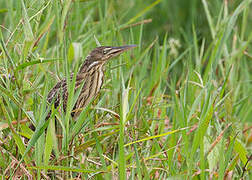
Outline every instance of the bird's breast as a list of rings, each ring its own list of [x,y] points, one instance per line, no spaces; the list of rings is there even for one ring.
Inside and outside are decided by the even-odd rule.
[[[101,66],[96,66],[95,68],[89,69],[91,70],[87,73],[86,74],[84,79],[83,77],[84,85],[78,99],[76,103],[76,108],[84,108],[92,99],[92,98],[96,97],[100,90],[103,84],[104,74],[103,67]]]

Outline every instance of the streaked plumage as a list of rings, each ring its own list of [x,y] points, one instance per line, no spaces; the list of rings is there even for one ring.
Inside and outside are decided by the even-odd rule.
[[[103,46],[95,48],[86,58],[79,71],[76,76],[75,91],[79,88],[82,83],[84,82],[81,92],[74,107],[72,112],[72,116],[78,116],[81,111],[77,111],[85,107],[91,100],[91,99],[96,97],[100,90],[102,86],[104,77],[104,66],[108,60],[112,58],[117,56],[123,52],[136,47],[135,45],[130,45],[128,46],[115,47],[109,46]],[[65,79],[56,84],[51,90],[48,95],[47,99],[50,104],[53,100],[55,109],[59,106],[62,98],[63,104],[63,108],[65,112],[67,105],[68,94],[67,89],[67,83]],[[48,119],[50,116],[50,112],[47,117]]]

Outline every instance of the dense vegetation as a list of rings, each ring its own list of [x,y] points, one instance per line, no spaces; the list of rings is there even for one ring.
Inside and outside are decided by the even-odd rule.
[[[164,0],[54,0],[18,0],[0,0],[0,153],[0,175],[2,179],[14,178],[33,179],[61,179],[75,178],[90,179],[168,179],[251,179],[252,115],[252,13],[251,0],[224,1],[220,0],[182,0],[178,1]],[[69,78],[71,73],[75,73],[88,53],[99,44],[104,45],[115,45],[136,44],[138,47],[109,62],[106,66],[105,82],[99,95],[81,114],[75,121],[71,116],[71,111],[63,112],[59,109],[53,110],[50,121],[44,121],[48,111],[46,98],[49,91],[60,79]],[[77,94],[70,93],[68,106],[70,107]],[[32,122],[36,127],[36,131],[32,131],[29,126]],[[69,82],[69,92],[73,92],[73,83]],[[55,118],[58,126],[55,132]],[[60,129],[62,135],[57,134]]]

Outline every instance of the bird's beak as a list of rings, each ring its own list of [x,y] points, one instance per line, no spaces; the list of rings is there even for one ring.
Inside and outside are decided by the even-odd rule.
[[[124,45],[126,46],[113,47],[111,48],[117,50],[121,52],[123,52],[133,48],[138,47],[135,45]]]
[[[109,59],[113,57],[117,56],[122,53],[129,50],[134,48],[138,46],[134,45],[124,45],[126,46],[112,47],[111,48],[111,49],[108,53]]]

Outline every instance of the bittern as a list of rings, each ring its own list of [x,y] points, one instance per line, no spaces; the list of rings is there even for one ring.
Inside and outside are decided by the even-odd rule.
[[[104,69],[105,71],[104,65],[112,58],[117,56],[126,51],[136,47],[136,45],[127,45],[125,46],[114,47],[112,46],[102,46],[98,47],[91,51],[91,52],[86,58],[79,70],[76,76],[75,88],[75,92],[82,85],[83,85],[79,95],[72,111],[71,115],[74,117],[78,116],[81,112],[79,110],[85,108],[92,99],[96,97],[100,90],[102,86],[104,79]],[[65,79],[58,82],[51,90],[48,95],[47,99],[49,103],[54,103],[54,107],[57,108],[62,100],[63,106],[63,110],[66,111],[67,104],[68,100],[68,96],[67,85],[66,79]],[[47,119],[49,118],[51,113],[48,113]]]

